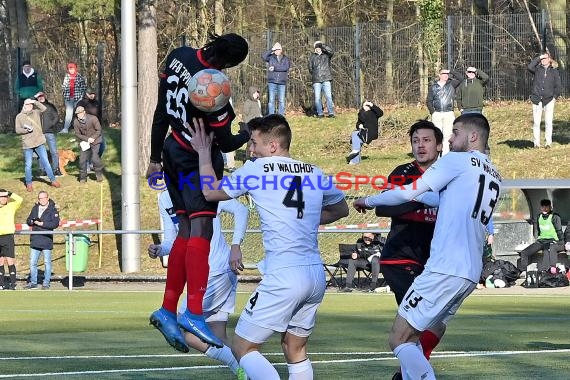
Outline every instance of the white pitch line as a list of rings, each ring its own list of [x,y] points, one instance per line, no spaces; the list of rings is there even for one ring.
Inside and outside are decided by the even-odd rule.
[[[205,369],[217,369],[226,368],[226,366],[218,365],[201,365],[199,366],[177,367],[147,368],[140,368],[115,370],[83,371],[55,372],[28,374],[16,374],[0,375],[0,378],[20,378],[46,376],[60,376],[89,375],[121,373],[169,371],[196,370]],[[519,355],[536,354],[570,353],[570,349],[557,349],[553,350],[506,351],[474,351],[470,352],[454,351],[433,352],[432,358],[480,357],[489,356]],[[312,364],[353,363],[362,362],[397,360],[392,356],[391,357],[342,359],[311,361]],[[356,354],[377,355],[392,355],[393,352],[371,352],[349,353],[320,353],[316,352],[309,355],[352,355]],[[82,356],[79,358],[119,358],[132,357],[136,358],[141,357],[160,357],[160,355],[134,355],[132,356],[122,355],[120,356]],[[202,356],[200,355],[161,355],[170,357],[187,356]],[[50,359],[65,358],[78,358],[76,357],[63,356],[65,357],[49,357]],[[269,353],[265,356],[273,356],[282,355],[281,353]],[[271,363],[276,366],[285,366],[287,363]]]

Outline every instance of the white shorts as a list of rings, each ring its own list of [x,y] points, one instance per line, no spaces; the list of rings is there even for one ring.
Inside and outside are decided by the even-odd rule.
[[[223,321],[227,321],[229,317],[235,310],[235,305],[237,282],[237,277],[232,271],[209,276],[207,286],[203,301],[203,311],[206,322]],[[187,300],[185,292],[179,305],[178,312],[183,313],[187,307]]]
[[[446,324],[455,314],[464,300],[476,288],[476,283],[464,278],[437,273],[424,270],[414,281],[406,293],[398,310],[398,314],[402,317],[407,320],[409,324],[419,331],[423,331],[432,327],[440,323]]]
[[[326,286],[326,282],[322,265],[316,265],[284,268],[272,273],[265,275],[246,303],[236,326],[235,333],[241,337],[251,342],[260,344],[266,341],[273,332],[282,332],[289,331],[293,334],[301,336],[309,336],[315,324],[317,310],[323,299]]]

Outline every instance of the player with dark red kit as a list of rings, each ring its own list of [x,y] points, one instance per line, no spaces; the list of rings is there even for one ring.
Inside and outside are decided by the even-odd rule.
[[[167,179],[167,187],[179,221],[179,232],[170,252],[166,283],[162,307],[151,314],[149,322],[160,331],[171,346],[182,352],[189,352],[180,329],[188,331],[210,345],[222,347],[223,343],[210,331],[203,317],[202,304],[209,272],[208,259],[213,228],[212,219],[216,216],[217,202],[207,202],[201,191],[198,161],[198,155],[191,146],[189,129],[193,118],[203,118],[209,132],[213,132],[215,144],[212,148],[212,159],[217,177],[221,178],[223,174],[223,160],[222,153],[236,150],[249,140],[249,132],[244,128],[236,135],[231,134],[231,123],[235,116],[233,109],[229,103],[216,112],[208,113],[199,110],[190,102],[189,85],[192,76],[201,70],[209,68],[220,70],[238,65],[248,55],[248,45],[244,38],[234,33],[220,36],[210,35],[209,41],[202,48],[182,47],[173,50],[167,57],[164,71],[161,75],[158,99],[152,126],[150,163],[147,172],[147,177],[163,170]],[[178,300],[184,289],[187,283],[187,310],[177,318],[176,313]],[[172,132],[166,137],[169,127]]]

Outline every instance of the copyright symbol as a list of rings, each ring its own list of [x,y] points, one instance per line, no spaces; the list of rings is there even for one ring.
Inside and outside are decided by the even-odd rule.
[[[170,182],[168,177],[165,173],[161,172],[155,172],[150,175],[147,180],[148,184],[151,189],[161,191],[166,189],[168,184]]]

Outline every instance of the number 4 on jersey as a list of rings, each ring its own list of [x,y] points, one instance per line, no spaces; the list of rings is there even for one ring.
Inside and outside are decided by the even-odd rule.
[[[301,183],[301,176],[294,176],[292,180],[289,188],[283,200],[283,205],[288,208],[297,208],[297,219],[302,219],[304,214],[305,203],[303,200],[303,193]],[[292,199],[295,197],[297,199]]]

